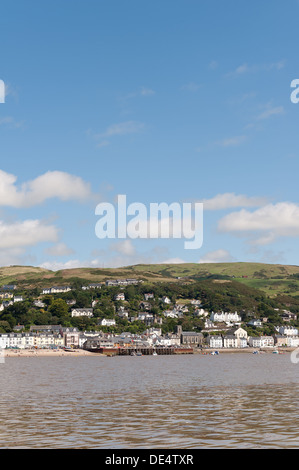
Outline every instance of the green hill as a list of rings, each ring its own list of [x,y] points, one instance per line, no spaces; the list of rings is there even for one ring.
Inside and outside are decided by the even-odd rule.
[[[53,271],[31,266],[12,266],[0,268],[0,285],[14,283],[24,288],[42,287],[61,284],[67,284],[79,280],[83,282],[103,282],[108,279],[137,278],[149,283],[164,282],[192,282],[207,279],[214,279],[219,281],[230,280],[238,281],[250,287],[260,289],[272,298],[278,294],[299,295],[299,266],[241,262],[235,263],[213,263],[159,264],[137,265],[118,268],[79,268]]]

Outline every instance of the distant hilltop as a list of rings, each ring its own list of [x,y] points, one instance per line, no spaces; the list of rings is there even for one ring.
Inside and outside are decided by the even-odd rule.
[[[252,287],[261,289],[270,296],[280,294],[299,295],[299,266],[243,262],[233,263],[194,263],[172,264],[144,264],[115,268],[77,268],[54,271],[32,266],[10,266],[0,268],[0,286],[17,284],[21,288],[47,287],[51,285],[64,285],[78,281],[94,283],[101,282],[105,284],[107,280],[134,279],[147,283],[164,282],[192,282],[207,279],[213,279],[217,282],[229,282],[235,280]]]

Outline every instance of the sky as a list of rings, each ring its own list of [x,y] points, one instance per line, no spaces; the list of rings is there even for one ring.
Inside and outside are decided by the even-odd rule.
[[[5,102],[0,104],[0,265],[32,265],[54,270],[77,267],[114,267],[145,263],[261,262],[299,265],[299,209],[298,186],[299,160],[299,104],[291,101],[291,82],[299,77],[299,59],[296,46],[298,26],[299,2],[278,0],[162,0],[71,0],[12,0],[1,5],[0,28],[0,79],[5,85]],[[150,221],[149,207],[151,203],[203,204],[202,246],[195,249],[185,249],[184,238],[99,238],[96,229],[98,204],[108,203],[117,210],[117,195],[126,195],[127,205],[138,202],[148,210],[146,222]]]

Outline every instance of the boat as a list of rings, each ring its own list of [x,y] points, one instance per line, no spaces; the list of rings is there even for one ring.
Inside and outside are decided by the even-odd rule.
[[[275,354],[279,354],[279,351],[277,350],[275,350],[271,353]]]
[[[155,350],[153,353],[153,356],[158,356],[157,352]]]

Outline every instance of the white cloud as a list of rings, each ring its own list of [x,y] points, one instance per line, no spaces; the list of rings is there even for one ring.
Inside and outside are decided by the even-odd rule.
[[[244,63],[240,65],[234,70],[233,71],[226,74],[227,77],[236,77],[241,76],[247,73],[253,73],[265,71],[279,70],[283,69],[285,65],[285,61],[281,59],[281,61],[271,63],[257,64],[249,65],[246,63]]]
[[[187,263],[186,261],[180,258],[169,258],[171,259],[166,259],[166,260],[161,262],[161,264],[182,264]]]
[[[192,92],[195,92],[199,90],[201,86],[200,84],[193,82],[189,82],[189,83],[182,86],[181,89],[184,90]]]
[[[237,136],[229,138],[227,138],[223,140],[218,144],[222,146],[223,147],[228,147],[237,146],[241,144],[246,140],[246,136],[242,135],[241,136]]]
[[[227,232],[242,235],[251,238],[253,233],[262,233],[254,240],[249,241],[251,244],[260,245],[265,245],[273,242],[278,237],[295,237],[299,236],[299,206],[293,203],[287,202],[283,202],[275,204],[268,204],[252,212],[244,209],[228,214],[221,219],[218,224],[218,230],[221,232]]]
[[[227,250],[223,249],[217,249],[219,250],[212,251],[205,254],[199,261],[199,263],[208,263],[227,262],[232,262],[234,259],[230,253]]]
[[[18,208],[31,207],[42,203],[49,198],[58,198],[65,201],[70,200],[85,200],[91,197],[90,185],[84,181],[79,177],[60,171],[50,171],[28,182],[24,183],[19,187],[16,186],[17,177],[13,175],[0,170],[0,205]]]
[[[46,250],[46,253],[52,256],[65,256],[73,254],[75,252],[70,248],[65,244],[66,243],[61,242],[54,245]]]
[[[269,118],[272,116],[282,114],[284,113],[284,109],[283,106],[280,106],[276,107],[268,107],[268,109],[267,109],[259,115],[257,116],[257,120],[264,120]]]
[[[0,221],[0,249],[18,249],[35,245],[42,242],[56,242],[58,237],[58,231],[55,226],[47,225],[39,220],[25,220],[25,221],[10,223],[11,224]]]
[[[111,250],[126,256],[133,256],[135,253],[135,248],[132,243],[131,240],[127,239],[126,240],[118,242],[111,244]]]
[[[18,122],[11,116],[7,116],[0,119],[0,125],[2,126],[6,126],[10,128],[19,128],[23,126],[24,122]]]
[[[108,127],[103,133],[97,135],[99,136],[96,137],[105,138],[115,136],[131,134],[137,133],[141,131],[144,127],[144,124],[140,122],[136,121],[125,121],[125,122],[114,124]]]
[[[135,134],[140,132],[145,128],[144,123],[136,121],[132,120],[114,124],[113,124],[108,127],[101,133],[96,133],[90,130],[87,131],[87,135],[91,135],[94,140],[98,142],[97,144],[97,148],[102,148],[107,146],[111,143],[108,139],[112,138],[116,136],[123,136],[131,134]],[[152,90],[144,89],[139,93],[145,96],[154,93]]]
[[[140,92],[141,96],[150,96],[155,94],[155,91],[149,88],[143,87],[142,87]]]
[[[266,199],[261,197],[249,197],[245,195],[237,195],[233,193],[226,193],[222,194],[219,194],[209,199],[205,199],[201,201],[204,205],[204,210],[220,210],[238,207],[258,207],[263,205],[266,203]]]
[[[83,262],[79,260],[75,259],[76,260],[70,260],[66,262],[52,261],[47,261],[40,264],[39,267],[49,270],[56,271],[66,269],[82,268],[90,266],[90,263]]]

